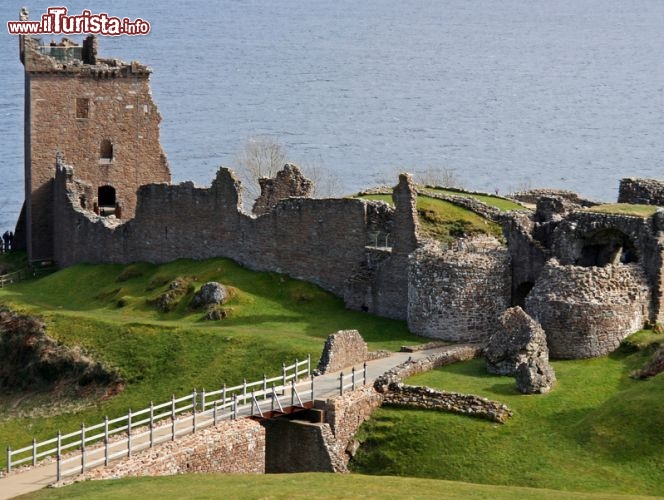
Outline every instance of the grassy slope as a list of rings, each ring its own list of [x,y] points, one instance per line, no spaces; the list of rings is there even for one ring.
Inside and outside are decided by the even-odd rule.
[[[417,197],[417,208],[421,229],[425,235],[440,241],[449,242],[464,233],[470,235],[479,233],[484,234],[490,234],[498,238],[502,238],[502,231],[499,225],[484,218],[470,211],[445,201],[421,195]],[[393,204],[391,195],[366,195],[361,198],[382,201]]]
[[[602,204],[586,209],[589,211],[602,213],[630,215],[642,217],[649,217],[653,215],[659,207],[652,205],[629,204],[623,203],[616,203],[614,204]]]
[[[482,359],[467,362],[413,377],[409,383],[480,395],[506,403],[514,412],[514,416],[505,426],[446,413],[388,409],[381,409],[362,431],[366,442],[353,464],[355,471],[363,473],[427,477],[490,484],[514,485],[562,490],[664,495],[664,435],[659,428],[664,414],[664,375],[644,382],[629,379],[628,373],[645,360],[641,353],[628,355],[623,353],[600,359],[559,362],[553,363],[559,380],[553,391],[547,395],[523,396],[516,392],[512,378],[487,375]]]
[[[473,198],[486,204],[504,211],[517,210],[524,210],[523,206],[511,200],[497,196],[466,193],[462,191],[458,191],[441,188],[427,187],[422,188],[423,192],[429,191],[435,193],[452,196],[456,196]]]
[[[48,489],[20,498],[41,499],[93,498],[99,499],[146,498],[216,498],[269,499],[286,499],[301,498],[316,499],[337,498],[354,499],[359,498],[384,499],[462,499],[511,500],[515,498],[539,500],[543,498],[552,499],[610,499],[627,497],[602,494],[595,495],[515,487],[503,487],[414,478],[374,477],[361,475],[317,474],[284,474],[247,476],[243,475],[222,475],[218,474],[184,475],[162,478],[132,478],[109,481],[91,481],[77,484],[61,489]]]
[[[77,429],[81,422],[96,423],[106,415],[112,416],[147,407],[150,401],[165,401],[174,393],[181,396],[195,388],[217,389],[225,382],[229,384],[241,383],[243,376],[250,380],[280,373],[282,361],[290,362],[295,358],[304,359],[310,352],[314,366],[328,334],[340,329],[358,328],[371,348],[397,349],[401,345],[422,341],[409,333],[405,323],[345,310],[341,300],[315,286],[274,273],[256,273],[248,271],[225,259],[205,261],[178,261],[161,266],[139,264],[126,267],[118,265],[81,265],[66,269],[36,281],[22,283],[0,291],[0,302],[9,303],[25,311],[38,313],[44,318],[50,335],[67,344],[79,344],[91,351],[93,356],[119,368],[128,385],[120,396],[85,407],[81,412],[78,403],[67,413],[40,418],[15,418],[18,411],[27,410],[40,399],[39,395],[27,398],[7,412],[8,397],[0,400],[6,407],[0,409],[0,448],[10,444],[15,448],[29,443],[34,433],[39,438],[51,437],[58,429],[65,431]],[[163,315],[146,303],[146,296],[154,298],[167,289],[169,281],[179,276],[191,277],[197,286],[207,281],[216,280],[236,288],[236,295],[225,307],[229,312],[229,318],[218,322],[202,321],[203,312],[188,310],[189,293],[175,311]],[[119,299],[127,304],[123,307],[117,307]],[[5,456],[1,454],[0,466],[4,466]],[[163,284],[151,292],[156,282]],[[135,276],[119,282],[120,277]]]

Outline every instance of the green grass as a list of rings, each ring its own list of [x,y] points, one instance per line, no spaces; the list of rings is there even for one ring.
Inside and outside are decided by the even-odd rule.
[[[631,204],[621,203],[616,203],[614,204],[603,204],[594,206],[587,209],[587,211],[602,213],[614,214],[629,215],[647,218],[653,215],[659,207],[652,205]]]
[[[664,495],[664,433],[659,429],[664,417],[664,376],[658,376],[646,381],[629,379],[629,372],[645,363],[645,352],[621,352],[608,357],[589,360],[554,362],[558,382],[550,394],[525,396],[516,391],[513,378],[487,375],[483,360],[475,360],[412,377],[408,383],[479,395],[506,403],[513,411],[515,416],[503,425],[446,413],[381,408],[362,429],[363,448],[352,463],[354,471],[369,474],[426,477],[475,483],[513,485],[560,490],[637,494]]]
[[[25,252],[15,251],[4,253],[0,254],[0,274],[5,274],[13,272],[27,267],[27,255]]]
[[[523,206],[511,200],[498,196],[467,193],[467,192],[434,187],[427,186],[421,188],[421,192],[428,192],[452,196],[456,196],[472,198],[503,211],[520,210],[524,210]]]
[[[58,489],[47,489],[19,498],[32,499],[55,499],[90,498],[111,500],[129,498],[186,498],[283,499],[301,498],[316,499],[355,499],[360,498],[381,499],[462,499],[511,500],[515,498],[539,500],[544,499],[572,499],[576,498],[595,499],[641,498],[600,494],[596,495],[517,487],[492,486],[418,478],[377,477],[354,474],[335,474],[309,473],[303,474],[247,475],[191,474],[167,477],[133,478],[103,481],[89,481]]]
[[[449,242],[463,235],[469,236],[479,234],[487,234],[502,239],[502,230],[499,225],[463,208],[442,200],[420,195],[417,199],[417,208],[421,231],[426,236],[442,242]],[[382,201],[392,205],[391,195],[366,195],[361,198]]]
[[[418,343],[423,340],[410,334],[405,323],[346,310],[341,300],[313,285],[275,273],[249,272],[226,258],[205,261],[182,260],[160,266],[147,264],[121,265],[78,265],[34,281],[25,282],[0,290],[0,301],[28,313],[37,313],[44,319],[49,335],[68,345],[82,345],[96,359],[118,368],[128,386],[119,396],[103,401],[88,402],[83,408],[81,401],[66,401],[51,415],[38,408],[38,418],[19,417],[48,396],[33,394],[19,401],[8,396],[0,396],[0,447],[19,447],[29,443],[34,435],[39,439],[51,438],[60,428],[63,432],[77,429],[81,422],[97,423],[106,415],[112,417],[149,406],[150,401],[165,401],[173,394],[182,395],[194,389],[218,390],[223,383],[234,384],[280,373],[281,363],[310,356],[315,367],[327,335],[341,329],[358,329],[371,348],[396,350],[405,343]],[[163,314],[146,302],[166,291],[171,280],[185,276],[195,288],[212,279],[233,287],[234,296],[224,307],[228,312],[228,318],[220,321],[202,321],[203,311],[193,311],[187,305],[193,293],[189,290],[175,310]],[[5,465],[4,452],[0,458],[0,467]]]

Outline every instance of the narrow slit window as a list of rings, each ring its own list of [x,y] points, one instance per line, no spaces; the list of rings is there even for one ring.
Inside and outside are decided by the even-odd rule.
[[[76,98],[76,118],[87,119],[89,116],[89,112],[90,100],[87,98]]]

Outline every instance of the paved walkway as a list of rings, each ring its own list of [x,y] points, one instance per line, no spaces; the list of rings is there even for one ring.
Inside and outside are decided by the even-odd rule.
[[[6,499],[41,489],[52,484],[56,481],[57,469],[55,461],[48,463],[42,463],[31,469],[14,471],[7,476],[0,479],[0,500]],[[411,358],[417,360],[447,348],[438,348],[430,350],[411,353],[394,353],[388,357],[367,362],[367,383],[371,384],[380,375]],[[315,378],[315,399],[323,399],[339,393],[339,372],[322,375]],[[162,442],[170,439],[171,423],[155,428],[155,442]],[[103,462],[104,447],[99,447],[86,453],[86,463],[91,464],[97,461]],[[132,451],[137,451],[148,447],[149,443],[145,437],[136,439],[132,438]],[[198,415],[197,426],[202,428],[212,423],[211,413]],[[122,453],[122,449],[126,450],[126,444],[120,443],[116,446],[110,445],[110,454]],[[351,368],[349,367],[343,370],[344,374],[350,374]],[[361,386],[362,380],[358,375],[357,383]],[[363,365],[359,364],[354,368],[361,370]],[[185,418],[180,422],[186,422]],[[244,414],[249,415],[246,410]]]

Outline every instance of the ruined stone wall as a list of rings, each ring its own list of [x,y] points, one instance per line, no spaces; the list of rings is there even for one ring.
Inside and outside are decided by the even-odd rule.
[[[586,251],[593,248],[616,246],[623,245],[628,249],[629,262],[638,263],[645,273],[652,293],[648,319],[653,323],[661,323],[664,319],[664,241],[661,234],[664,229],[664,214],[658,213],[650,217],[587,212],[578,211],[573,213],[560,223],[555,230],[552,252],[561,264],[588,265]]]
[[[426,387],[413,386],[401,384],[391,384],[384,397],[383,405],[390,406],[442,411],[475,417],[499,423],[505,423],[513,414],[506,405],[477,396],[446,391],[440,391]]]
[[[366,244],[370,227],[367,221],[368,206],[374,202],[355,199],[316,199],[294,198],[280,201],[271,212],[256,218],[245,215],[239,208],[238,183],[227,169],[221,169],[210,188],[199,188],[189,182],[178,185],[153,184],[141,187],[135,218],[120,224],[114,221],[97,217],[78,203],[78,189],[73,181],[76,172],[60,168],[57,176],[55,190],[57,194],[53,210],[57,217],[55,253],[58,266],[67,266],[80,262],[109,262],[126,263],[138,261],[166,262],[179,258],[201,259],[222,256],[231,258],[252,269],[280,272],[318,284],[326,289],[343,296],[347,280],[361,272],[366,256]],[[405,310],[405,288],[400,299]]]
[[[578,194],[568,190],[550,189],[541,189],[537,188],[514,193],[509,197],[519,202],[531,204],[537,204],[538,199],[542,197],[560,197],[571,203],[584,207],[589,207],[599,204],[597,202],[581,198]]]
[[[562,266],[554,258],[546,265],[531,292],[526,298],[526,311],[543,326],[546,336],[551,358],[574,359],[601,356],[614,351],[626,336],[641,329],[647,320],[650,295],[647,279],[639,266],[618,264],[601,267]]]
[[[342,330],[328,336],[326,340],[320,360],[317,369],[321,374],[338,371],[346,367],[361,363],[367,360],[369,355],[367,345],[357,330]]]
[[[137,200],[136,193],[139,186],[149,183],[170,182],[170,171],[159,141],[159,125],[161,117],[152,99],[149,84],[149,69],[137,63],[126,64],[115,60],[98,60],[93,66],[76,59],[60,64],[54,59],[40,53],[35,43],[27,43],[24,58],[26,83],[25,110],[26,149],[25,156],[27,213],[30,225],[28,230],[30,242],[29,257],[34,260],[53,257],[52,241],[51,192],[56,154],[62,154],[68,164],[76,165],[77,178],[91,185],[94,196],[83,201],[91,209],[97,201],[97,191],[100,186],[112,186],[116,191],[116,201],[121,204],[123,217],[133,217]],[[108,159],[108,152],[102,153],[102,140],[112,143],[112,155]]]
[[[291,197],[309,197],[313,194],[314,188],[313,182],[303,176],[299,169],[296,165],[286,164],[283,169],[278,172],[274,178],[262,178],[258,179],[261,192],[259,197],[255,202],[252,210],[254,214],[261,215],[269,212],[277,203],[280,200]]]
[[[511,294],[510,259],[506,249],[500,248],[479,251],[468,244],[445,250],[440,245],[430,244],[411,254],[409,270],[408,303],[408,326],[413,333],[437,339],[464,342],[480,342],[488,340],[499,315],[509,306]]]
[[[623,203],[654,205],[664,206],[664,181],[652,179],[632,178],[624,178],[620,180],[618,202]]]
[[[242,419],[235,421],[223,421],[216,426],[200,430],[193,434],[160,444],[152,448],[112,463],[107,467],[101,467],[91,470],[76,478],[77,480],[94,479],[110,479],[134,476],[163,476],[187,473],[265,473],[265,429],[258,423],[249,419]]]

